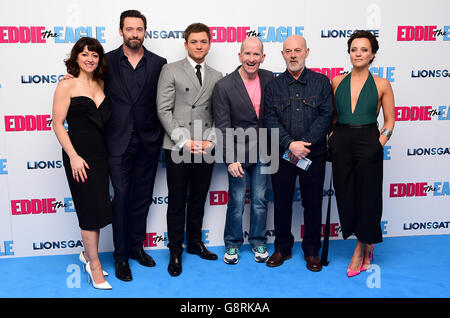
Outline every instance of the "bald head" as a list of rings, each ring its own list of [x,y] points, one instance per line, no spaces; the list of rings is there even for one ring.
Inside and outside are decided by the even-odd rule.
[[[283,44],[283,51],[286,47],[287,46],[295,46],[302,47],[306,50],[307,49],[307,45],[306,41],[304,37],[299,35],[294,35],[287,37]]]
[[[239,72],[244,81],[253,80],[257,75],[259,68],[260,64],[264,62],[265,55],[263,52],[263,45],[260,39],[256,37],[248,37],[242,42],[241,46],[241,50],[238,54],[241,65]]]
[[[240,50],[241,54],[243,53],[247,45],[252,45],[250,46],[257,45],[260,47],[260,53],[263,54],[264,50],[262,41],[257,37],[253,36],[243,39],[245,40],[243,41],[242,41]]]
[[[309,48],[307,48],[306,40],[302,36],[294,35],[289,37],[284,41],[282,55],[285,60],[288,71],[297,79],[301,74],[305,66],[305,61],[309,54]]]

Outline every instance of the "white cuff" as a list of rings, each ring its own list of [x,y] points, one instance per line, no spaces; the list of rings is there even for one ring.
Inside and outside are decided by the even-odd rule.
[[[176,146],[178,146],[180,150],[184,147],[185,143],[189,140],[187,139],[185,140],[181,143]]]

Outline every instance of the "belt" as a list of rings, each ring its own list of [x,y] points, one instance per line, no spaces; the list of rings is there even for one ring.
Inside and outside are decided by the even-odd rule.
[[[365,124],[351,124],[335,123],[335,127],[353,128],[378,128],[378,124],[376,121],[375,123]]]

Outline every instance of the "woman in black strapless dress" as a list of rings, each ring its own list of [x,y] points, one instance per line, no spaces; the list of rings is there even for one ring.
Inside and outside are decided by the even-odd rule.
[[[95,102],[90,97],[84,96],[76,96],[71,99],[66,119],[69,128],[68,133],[71,142],[78,155],[85,160],[90,169],[85,169],[86,177],[84,181],[78,181],[74,178],[69,156],[63,148],[62,154],[64,166],[70,189],[77,214],[79,225],[82,230],[95,231],[102,228],[111,223],[112,219],[112,213],[110,200],[107,152],[104,133],[104,125],[110,114],[109,104],[106,98],[97,106]]]
[[[52,118],[53,128],[56,135],[63,148],[63,163],[78,219],[86,254],[81,252],[79,259],[84,263],[95,288],[102,289],[112,289],[104,277],[108,274],[103,271],[98,256],[99,230],[112,222],[112,212],[109,189],[109,179],[107,153],[105,138],[105,126],[111,112],[109,104],[104,94],[102,78],[106,70],[106,59],[102,46],[96,39],[84,37],[77,41],[66,64],[69,74],[74,75],[73,79],[61,81],[55,91]],[[69,131],[65,131],[63,124],[67,120]]]

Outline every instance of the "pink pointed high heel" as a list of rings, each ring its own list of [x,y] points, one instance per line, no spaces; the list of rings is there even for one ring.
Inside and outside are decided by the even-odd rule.
[[[347,269],[347,276],[349,277],[353,277],[360,274],[360,271],[358,271]]]
[[[370,245],[371,249],[369,255],[369,261],[371,261],[367,264],[364,264],[364,260],[363,258],[363,263],[360,269],[360,271],[365,271],[369,269],[370,267],[371,262],[373,262],[374,254],[374,245],[372,244]]]
[[[352,277],[356,276],[360,274],[361,270],[351,270],[349,267],[347,270],[347,275],[348,277]],[[362,263],[363,263],[363,261],[364,257],[363,257],[361,262]],[[361,269],[362,267],[362,265],[361,263],[361,268],[360,266]]]

